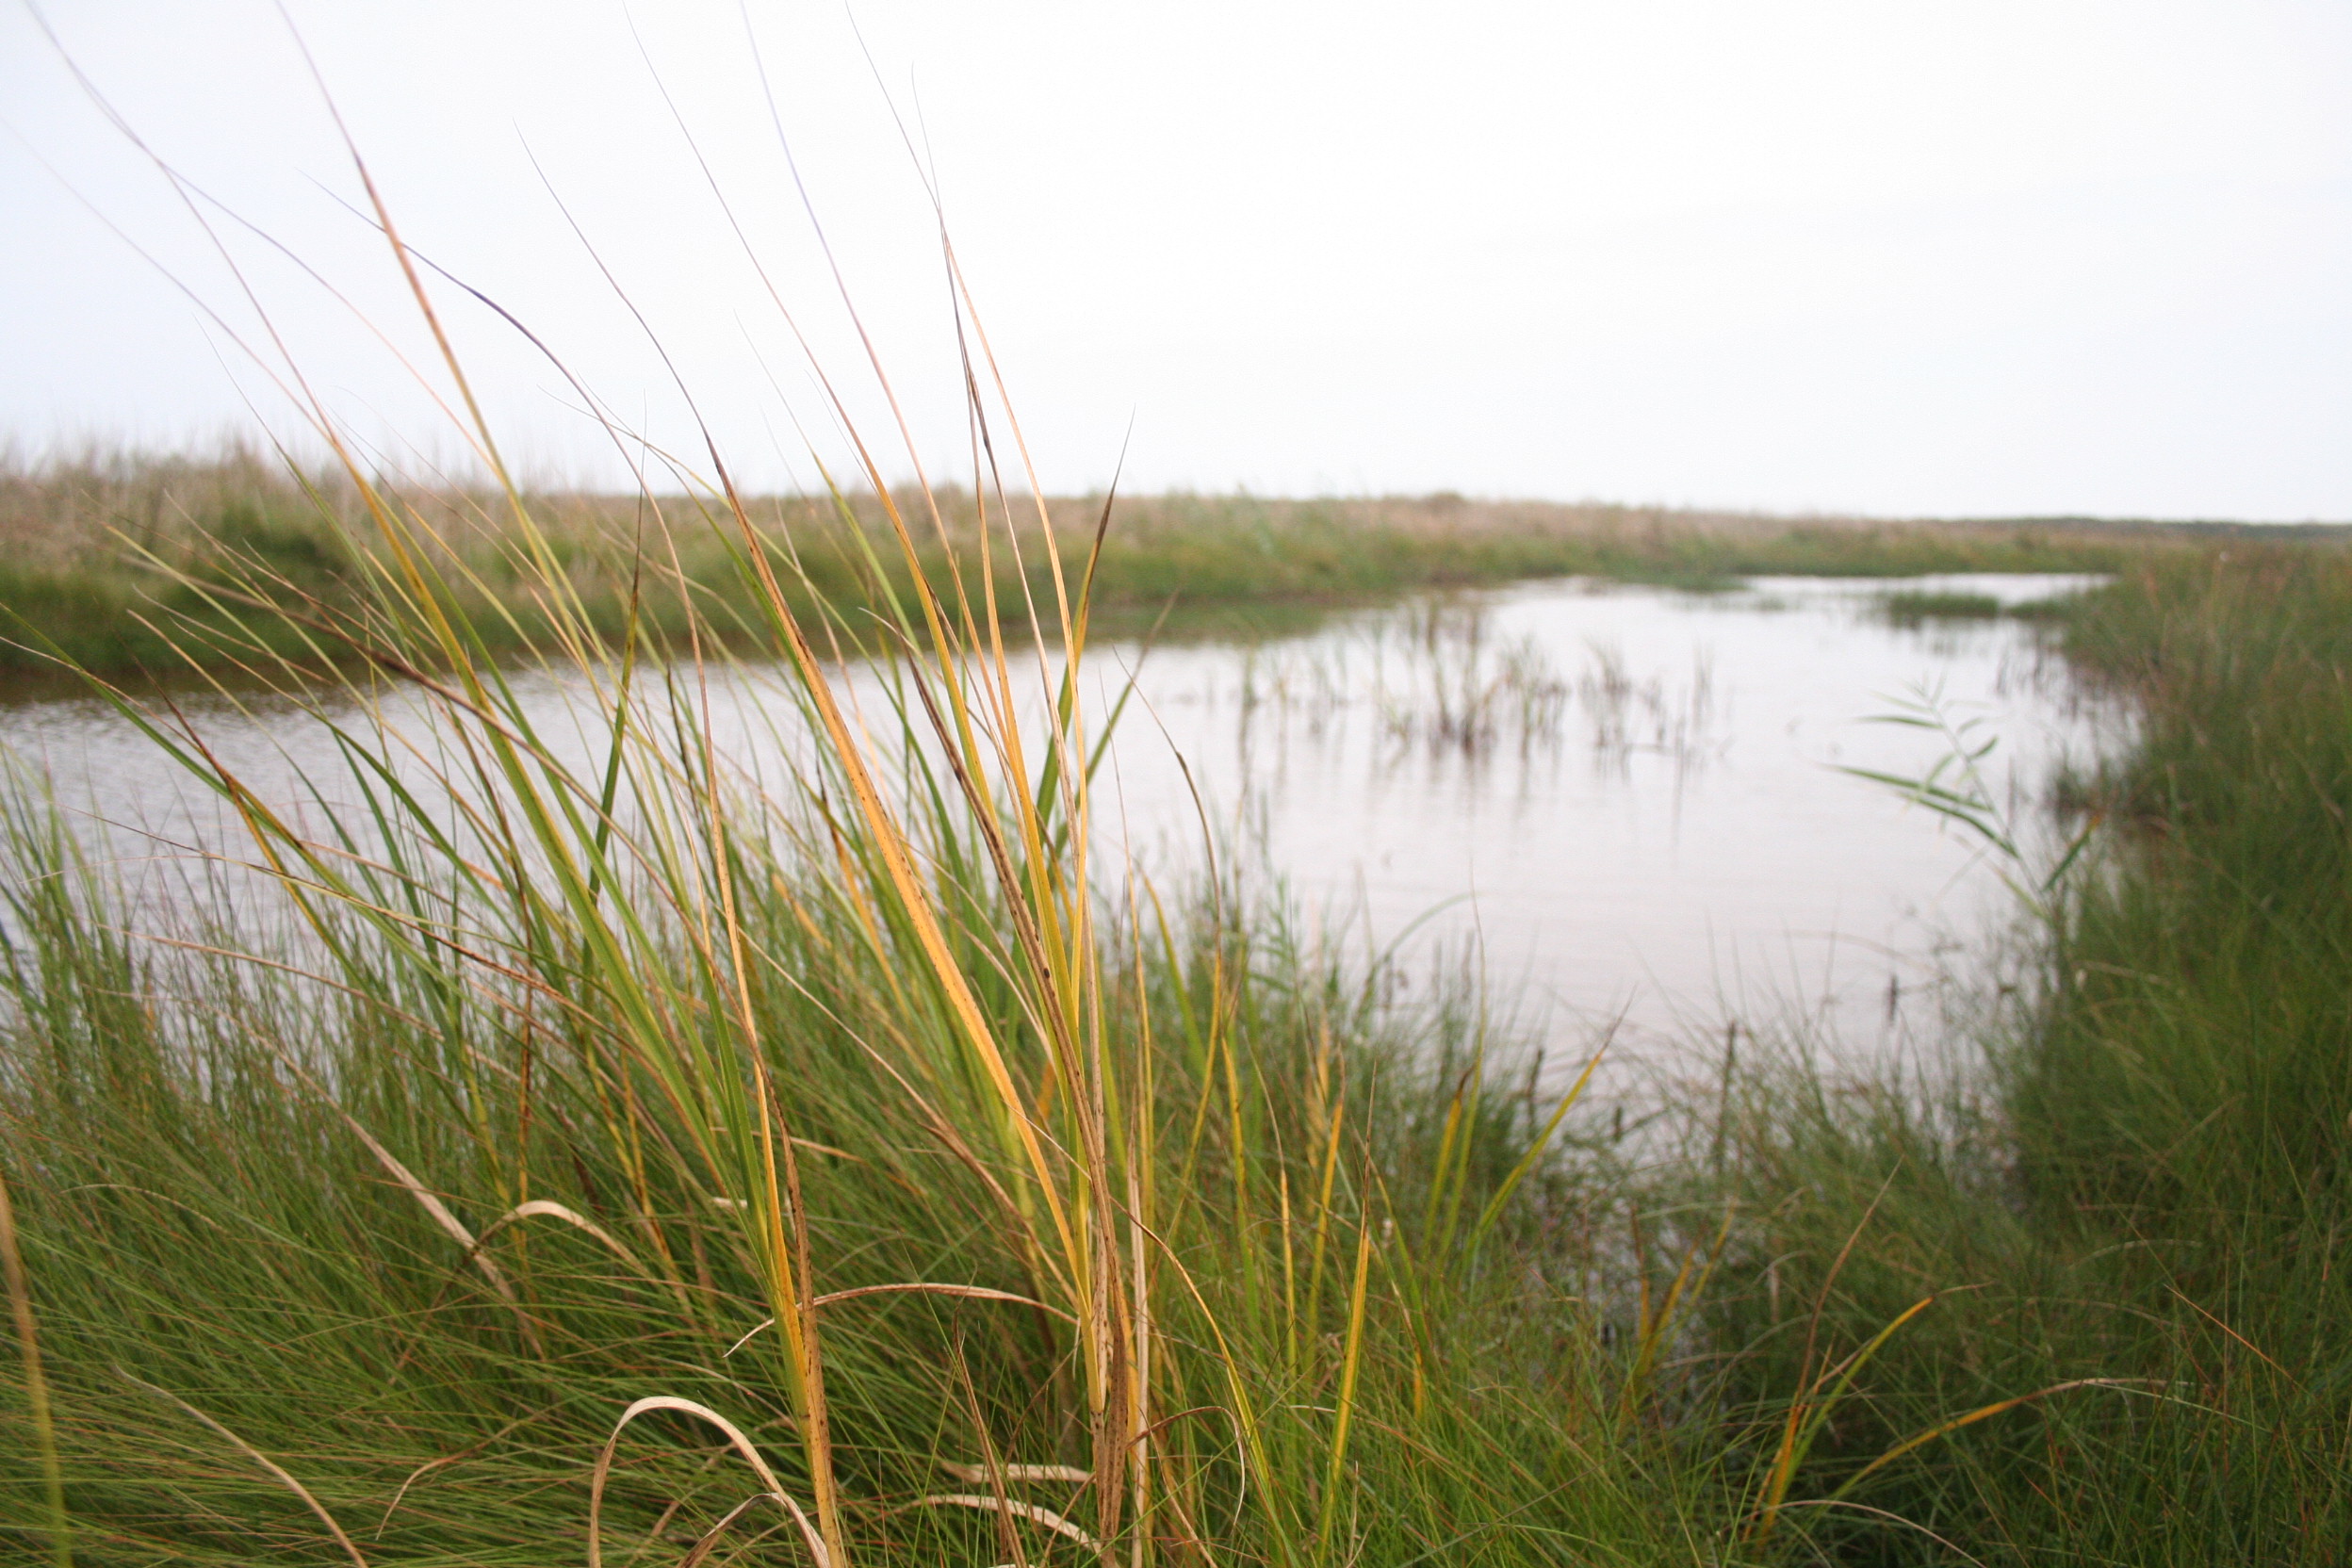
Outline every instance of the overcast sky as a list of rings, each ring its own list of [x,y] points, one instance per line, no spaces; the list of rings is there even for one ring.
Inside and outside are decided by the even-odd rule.
[[[1127,449],[1130,484],[1291,493],[1428,492],[1888,513],[2352,518],[2352,7],[2336,0],[1886,0],[1349,4],[749,0],[749,27],[818,219],[903,398],[923,462],[968,478],[952,327],[931,207],[894,109],[935,171],[951,231],[1049,486],[1100,485]],[[289,0],[289,11],[412,245],[519,315],[619,414],[663,442],[690,443],[694,423],[630,306],[645,317],[734,463],[762,482],[806,482],[839,450],[807,364],[695,162],[698,146],[772,282],[870,433],[887,426],[791,178],[736,0]],[[170,443],[289,417],[284,394],[238,345],[267,348],[238,285],[168,185],[82,90],[25,8],[0,5],[0,425],[23,446],[87,435]],[[359,189],[288,27],[269,0],[48,0],[41,8],[74,63],[155,151],[234,216],[210,215],[312,385],[367,442],[447,455],[455,446],[399,357],[427,347],[380,242],[344,205]],[[548,365],[462,293],[436,286],[503,438],[541,473],[611,480],[610,447]],[[271,244],[297,255],[389,339],[386,345]]]

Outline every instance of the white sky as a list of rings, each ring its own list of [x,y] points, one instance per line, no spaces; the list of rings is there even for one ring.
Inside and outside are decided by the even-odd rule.
[[[963,427],[932,218],[885,94],[928,141],[956,241],[1049,486],[1078,490],[1108,480],[1133,419],[1129,484],[1296,493],[1425,491],[1873,512],[2352,519],[2352,12],[2341,0],[1885,0],[1370,4],[750,0],[779,113],[827,234],[906,399],[923,459],[957,472]],[[291,11],[412,243],[524,317],[617,410],[678,443],[693,430],[663,369],[556,204],[559,197],[670,351],[733,462],[763,483],[812,477],[799,418],[834,458],[808,377],[662,100],[667,86],[782,292],[873,429],[874,402],[780,155],[736,1],[288,0]],[[83,95],[23,7],[1,8],[0,434],[182,441],[286,414],[284,400],[189,300],[89,212],[94,206],[246,333],[237,289],[166,186]],[[268,0],[49,0],[41,8],[78,66],[182,172],[312,264],[411,351],[421,342],[379,243],[334,200],[357,188],[287,30]],[[393,359],[294,269],[242,234],[235,245],[314,384],[367,440],[454,449]],[[544,472],[610,480],[605,449],[551,370],[447,286],[441,298],[508,442]]]

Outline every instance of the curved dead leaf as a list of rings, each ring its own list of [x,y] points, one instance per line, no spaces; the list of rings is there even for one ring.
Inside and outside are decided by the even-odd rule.
[[[762,1495],[771,1495],[792,1513],[818,1568],[831,1568],[825,1542],[801,1508],[788,1494],[748,1436],[723,1415],[694,1401],[674,1396],[655,1396],[639,1399],[626,1409],[600,1453],[592,1474],[588,1536],[588,1568],[602,1568],[600,1528],[602,1496],[619,1441],[626,1429],[640,1416],[662,1409],[688,1414],[711,1424],[724,1434],[731,1447],[750,1465],[766,1489]]]
[[[547,1200],[530,1200],[511,1209],[485,1227],[467,1252],[470,1261],[499,1231],[525,1218],[538,1217],[555,1218],[565,1222],[599,1242],[634,1271],[648,1278],[652,1277],[643,1264],[621,1243],[606,1230],[565,1205]]]
[[[1083,1528],[1060,1514],[1035,1505],[984,1494],[939,1494],[917,1499],[906,1507],[958,1507],[1003,1513],[1010,1517],[1026,1519],[1070,1539],[1091,1553],[1102,1554],[1103,1545]]]

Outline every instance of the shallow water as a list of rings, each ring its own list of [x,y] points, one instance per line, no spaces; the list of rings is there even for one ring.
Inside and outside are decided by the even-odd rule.
[[[2016,901],[1981,841],[1844,766],[1916,777],[1952,749],[1943,734],[1879,721],[1931,694],[1948,718],[1999,743],[1982,765],[1992,796],[2049,843],[2043,801],[2053,768],[2087,760],[2120,739],[2116,716],[2083,702],[2032,624],[2011,619],[1892,627],[1874,606],[1888,586],[1982,593],[2013,604],[2080,589],[2081,578],[1951,577],[1902,583],[1775,578],[1726,596],[1561,582],[1357,616],[1299,639],[1256,649],[1190,648],[1152,653],[1139,681],[1158,728],[1129,721],[1113,779],[1135,840],[1176,860],[1199,839],[1187,783],[1168,759],[1181,752],[1225,838],[1283,875],[1316,919],[1386,941],[1412,928],[1408,974],[1472,950],[1527,1025],[1569,1047],[1620,1020],[1620,1047],[1721,1034],[1732,1019],[1802,1024],[1832,1052],[1877,1057],[1932,1012],[1955,957],[2016,913]]]
[[[2082,702],[2031,624],[2009,619],[1896,628],[1872,609],[1885,582],[1778,579],[1707,596],[1571,580],[1338,616],[1310,634],[1255,645],[1101,648],[1091,680],[1103,706],[1131,671],[1138,689],[1097,786],[1096,813],[1107,855],[1130,854],[1165,885],[1200,867],[1204,818],[1225,860],[1287,882],[1312,935],[1359,945],[1402,941],[1396,973],[1408,987],[1475,963],[1547,1040],[1572,1050],[1615,1021],[1625,1046],[1721,1035],[1726,1020],[1805,1021],[1833,1049],[1866,1060],[1893,1049],[1950,979],[1954,960],[2015,910],[1996,857],[1932,813],[1840,767],[1916,776],[1951,749],[1936,732],[1874,722],[1933,692],[1945,716],[2000,743],[1984,766],[2002,807],[2034,821],[2053,768],[2089,760],[2119,738],[2117,720]],[[220,811],[109,710],[80,700],[0,709],[0,743],[44,770],[148,898],[177,897],[180,846],[225,842]],[[292,800],[300,769],[330,776],[338,767],[316,724],[292,712],[188,705],[223,757],[268,795]],[[2084,579],[1959,576],[1902,583],[2020,601],[2076,590]],[[524,682],[554,729],[574,694],[551,678]],[[758,702],[743,701],[738,745],[761,746]]]

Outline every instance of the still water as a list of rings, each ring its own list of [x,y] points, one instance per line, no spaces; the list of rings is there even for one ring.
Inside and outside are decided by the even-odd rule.
[[[1110,782],[1137,845],[1177,861],[1200,839],[1181,754],[1225,843],[1284,878],[1310,921],[1359,942],[1407,939],[1407,974],[1471,958],[1527,1027],[1570,1049],[1616,1022],[1619,1052],[1721,1035],[1731,1020],[1803,1029],[1830,1053],[1877,1058],[1935,1015],[1939,990],[2017,906],[1983,841],[1846,767],[1917,777],[1952,749],[1946,734],[1884,721],[1928,700],[1976,743],[1998,741],[1981,766],[1988,794],[2035,845],[2050,843],[2047,792],[2055,769],[2090,762],[2123,738],[2118,714],[2083,699],[2034,625],[2015,619],[1892,625],[1878,605],[1889,586],[1986,596],[2013,605],[2081,590],[2086,578],[1950,577],[1899,584],[1774,578],[1723,596],[1567,581],[1365,614],[1282,645],[1153,651],[1140,666],[1149,714],[1128,721]]]
[[[1091,679],[1103,705],[1131,676],[1137,690],[1097,782],[1098,865],[1129,857],[1165,885],[1198,873],[1209,850],[1261,888],[1281,881],[1308,937],[1366,950],[1396,942],[1405,985],[1474,965],[1527,1028],[1571,1051],[1614,1023],[1622,1050],[1721,1033],[1726,1020],[1804,1021],[1830,1049],[1865,1058],[1889,1051],[2015,901],[1981,843],[1847,767],[1917,776],[1952,747],[1938,732],[1880,722],[1921,700],[1997,746],[1982,764],[1992,799],[2034,822],[2055,768],[2086,762],[2119,740],[2118,719],[2080,699],[2031,622],[2009,618],[1897,627],[1877,607],[1888,586],[1974,593],[2013,604],[2079,590],[2083,578],[1964,577],[1903,582],[1774,579],[1716,596],[1564,580],[1345,614],[1298,637],[1253,644],[1099,648]],[[226,841],[219,813],[117,717],[87,701],[0,708],[0,744],[37,767],[145,897],[170,899],[186,846]],[[234,767],[293,799],[298,770],[335,772],[332,748],[308,718],[198,704],[193,716]],[[575,694],[547,678],[529,686],[557,729]]]

